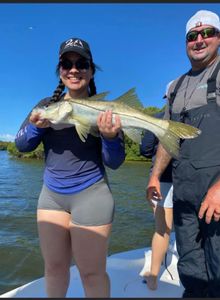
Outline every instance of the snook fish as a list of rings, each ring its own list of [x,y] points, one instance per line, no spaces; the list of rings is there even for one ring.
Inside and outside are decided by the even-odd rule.
[[[113,123],[114,121],[114,116],[119,114],[121,121],[122,129],[127,136],[135,142],[140,144],[142,136],[143,130],[149,130],[155,134],[163,146],[171,156],[178,157],[179,149],[179,139],[189,139],[197,137],[201,132],[199,129],[183,123],[169,120],[164,120],[153,117],[143,112],[143,107],[135,92],[134,88],[128,91],[124,94],[113,101],[105,100],[104,99],[108,93],[107,92],[98,94],[84,99],[76,99],[70,98],[56,102],[52,102],[46,106],[34,108],[32,112],[38,113],[41,119],[46,119],[50,121],[52,128],[54,124],[74,124],[80,139],[85,142],[89,133],[95,136],[99,136],[98,128],[96,123],[98,114],[107,110],[112,110],[113,114]]]

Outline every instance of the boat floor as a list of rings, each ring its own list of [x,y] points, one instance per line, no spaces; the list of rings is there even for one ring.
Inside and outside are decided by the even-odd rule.
[[[107,271],[110,277],[111,283],[111,297],[116,298],[177,298],[182,297],[183,288],[179,280],[177,269],[177,254],[173,251],[168,250],[166,258],[166,269],[164,261],[160,271],[157,290],[151,291],[143,281],[143,277],[142,276],[145,271],[149,271],[151,256],[151,248],[142,248],[140,249],[132,250],[111,255],[107,259]],[[40,278],[8,292],[4,294],[0,295],[0,297],[11,298],[20,298],[27,297],[36,298],[47,297],[45,293],[45,282],[44,278]],[[71,266],[71,276],[69,288],[67,294],[67,298],[80,298],[85,297],[81,281],[78,270],[75,266]]]

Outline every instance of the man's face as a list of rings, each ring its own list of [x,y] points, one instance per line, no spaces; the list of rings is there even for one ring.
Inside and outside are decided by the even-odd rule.
[[[207,25],[201,25],[203,26],[196,27],[190,30],[186,37],[186,46],[187,54],[191,62],[192,66],[193,67],[198,68],[205,67],[211,63],[212,61],[216,56],[218,52],[218,48],[220,44],[220,33],[211,26]]]

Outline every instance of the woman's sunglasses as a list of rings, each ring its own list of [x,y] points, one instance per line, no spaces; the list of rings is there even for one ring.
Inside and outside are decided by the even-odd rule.
[[[59,63],[59,67],[61,67],[66,70],[69,70],[73,68],[74,65],[76,69],[81,72],[87,72],[87,71],[90,67],[90,61],[85,59],[81,58],[75,61],[72,61],[66,58],[62,59],[61,59]]]
[[[212,27],[213,28],[205,28],[199,31],[191,31],[187,33],[186,38],[186,40],[189,42],[198,40],[197,39],[199,34],[201,34],[201,35],[203,39],[210,38],[216,36],[219,32],[218,30]]]

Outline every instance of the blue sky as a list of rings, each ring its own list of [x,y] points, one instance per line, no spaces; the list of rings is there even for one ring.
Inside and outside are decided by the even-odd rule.
[[[134,86],[138,95],[144,106],[156,106],[161,108],[165,103],[163,97],[167,83],[189,69],[190,65],[185,50],[185,26],[187,21],[197,10],[204,9],[211,10],[220,15],[220,3],[164,3],[141,3],[137,4],[131,3],[44,3],[20,3],[16,4],[12,3],[6,4],[0,3],[0,21],[1,43],[0,51],[1,63],[0,75],[1,73],[0,96],[1,105],[0,114],[0,140],[12,140],[26,116],[36,103],[43,98],[51,95],[56,87],[59,79],[55,76],[55,69],[58,59],[58,52],[61,42],[72,37],[78,37],[86,40],[90,45],[95,63],[101,67],[103,71],[97,71],[95,79],[98,92],[111,91],[107,99],[112,100]]]

